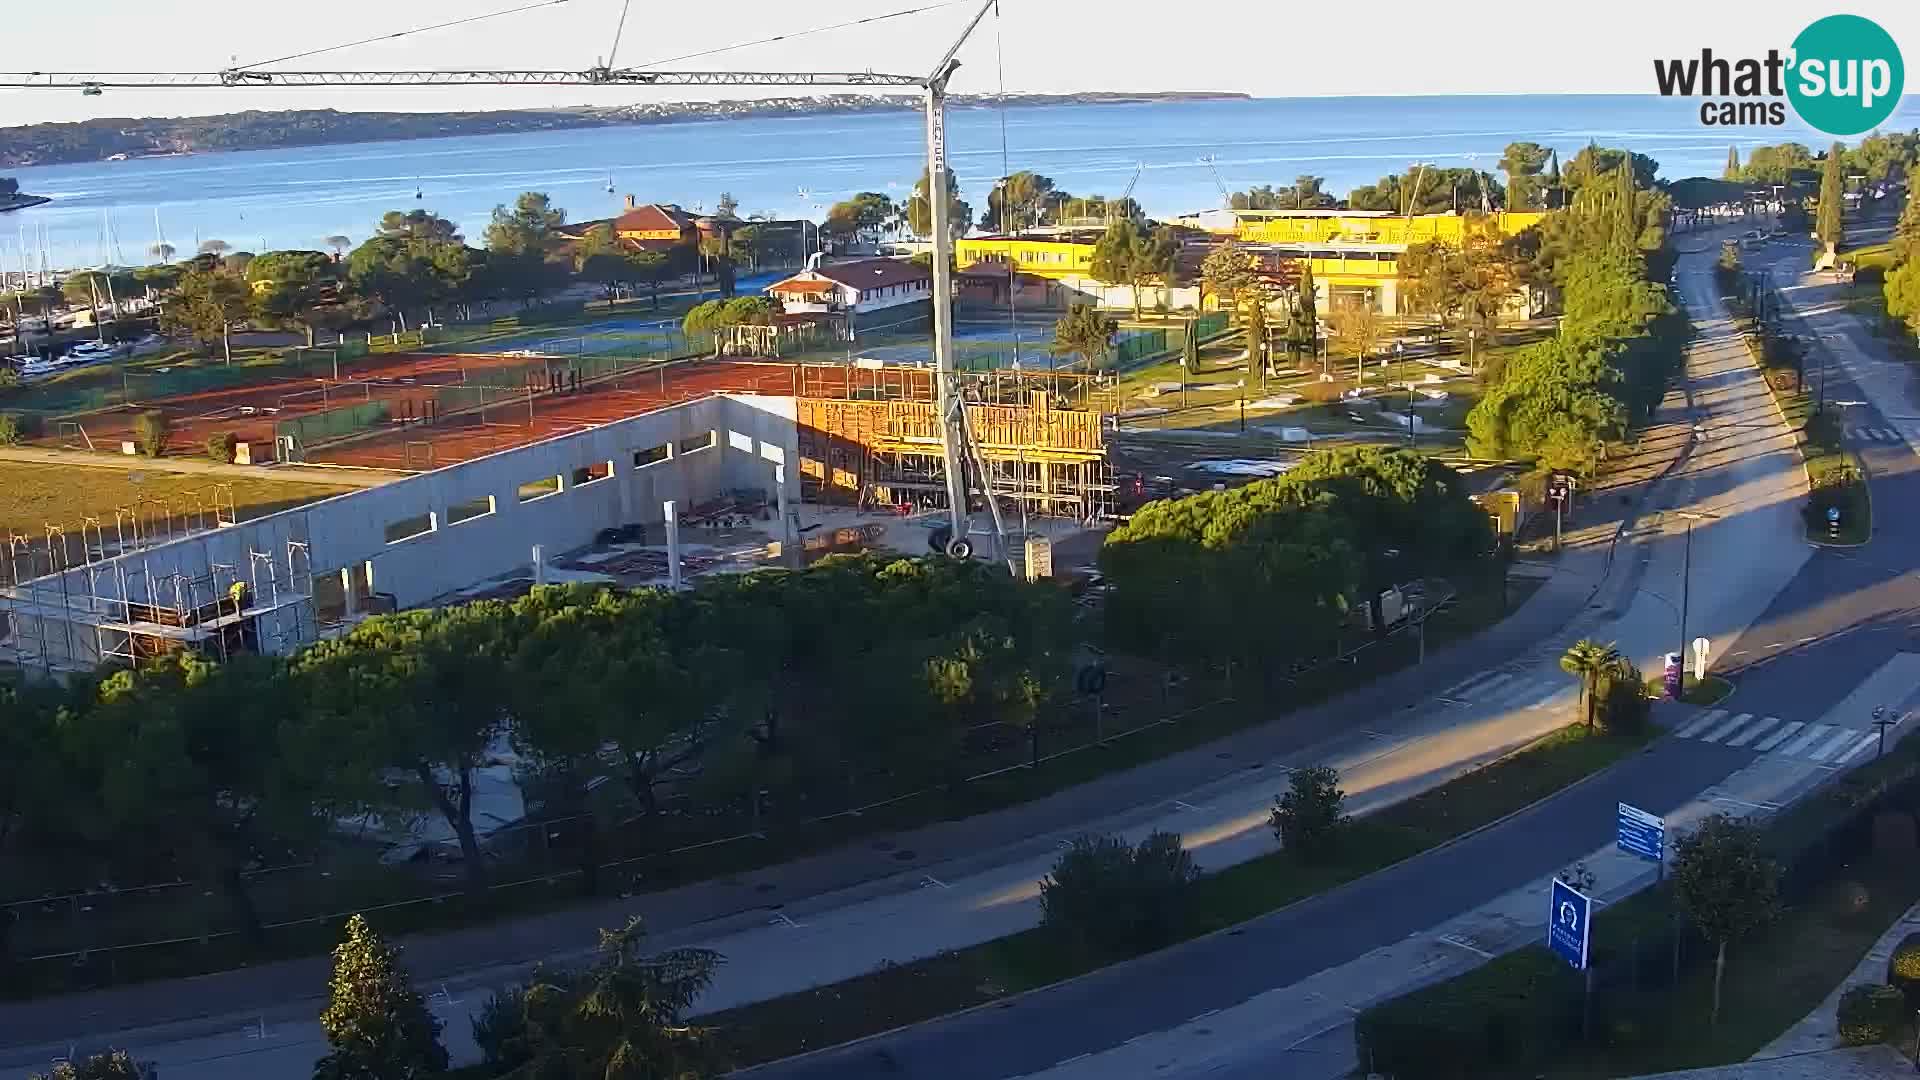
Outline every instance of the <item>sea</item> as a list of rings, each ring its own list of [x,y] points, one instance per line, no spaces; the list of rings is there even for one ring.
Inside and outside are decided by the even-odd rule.
[[[238,250],[320,247],[329,235],[362,240],[388,210],[426,208],[452,220],[476,244],[493,208],[530,189],[545,192],[576,221],[616,215],[627,196],[711,211],[725,192],[737,199],[740,213],[820,219],[831,203],[863,190],[906,198],[924,167],[924,123],[918,113],[898,113],[739,119],[215,153],[5,170],[28,192],[53,197],[46,206],[0,215],[0,269],[18,270],[23,253],[36,263],[43,245],[52,266],[140,265],[162,240],[184,254],[215,238]],[[1557,148],[1563,162],[1589,142],[1627,147],[1658,159],[1662,178],[1721,175],[1728,149],[1794,140],[1819,149],[1832,139],[1804,126],[1717,128],[1700,124],[1697,101],[1645,95],[1513,95],[1257,99],[955,109],[948,121],[949,161],[977,216],[996,177],[1024,168],[1040,172],[1071,193],[1117,195],[1128,187],[1148,213],[1165,216],[1220,206],[1225,192],[1315,174],[1338,193],[1417,163],[1495,171],[1505,145],[1523,139]],[[1920,100],[1908,98],[1885,125],[1891,130],[1920,128]]]

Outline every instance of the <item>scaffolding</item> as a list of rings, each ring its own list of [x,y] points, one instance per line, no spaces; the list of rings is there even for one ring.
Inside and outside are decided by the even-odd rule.
[[[316,637],[312,607],[313,577],[304,514],[289,516],[279,527],[263,522],[243,550],[244,564],[215,558],[216,529],[206,529],[160,544],[149,543],[149,526],[160,520],[136,507],[122,507],[116,521],[116,541],[126,549],[109,555],[103,520],[88,517],[78,536],[79,561],[72,559],[74,544],[65,529],[49,525],[44,546],[14,532],[7,538],[6,585],[0,588],[0,659],[46,677],[113,664],[133,665],[168,652],[189,649],[221,661],[239,653],[288,653]],[[211,495],[183,503],[220,525],[232,526]],[[182,523],[198,519],[188,515],[171,519]]]
[[[926,372],[911,368],[837,369],[838,374],[802,370],[795,381],[816,394],[796,397],[802,499],[905,512],[942,508],[947,502],[941,440],[941,422]],[[1085,407],[1094,381],[1086,377],[1002,371],[963,377],[964,418],[975,450],[967,463],[969,492],[986,492],[1022,514],[1071,518],[1086,522],[1112,514],[1115,489],[1108,459],[1103,414]]]

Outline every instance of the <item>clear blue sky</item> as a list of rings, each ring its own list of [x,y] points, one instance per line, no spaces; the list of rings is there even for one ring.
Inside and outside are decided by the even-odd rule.
[[[1268,0],[1213,0],[1201,3],[1003,1],[1005,81],[1008,90],[1234,90],[1266,97],[1342,94],[1652,92],[1652,56],[1696,54],[1703,45],[1735,57],[1783,47],[1811,19],[1840,9],[1876,19],[1903,44],[1910,73],[1920,62],[1920,5],[1907,0],[1866,0],[1844,7],[1625,0],[1602,4],[1496,2],[1478,7],[1380,0],[1365,4]],[[34,66],[54,70],[211,70],[510,7],[529,0],[335,0],[310,4],[263,3],[258,0],[93,0],[83,5],[13,0],[6,5],[4,67]],[[783,91],[488,88],[467,89],[276,91],[116,91],[98,99],[45,91],[0,90],[0,125],[95,117],[204,114],[249,108],[480,109],[767,95]],[[286,65],[337,68],[585,67],[608,51],[621,0],[568,0],[556,6],[400,40],[377,43]],[[859,0],[822,4],[745,0],[716,4],[634,0],[618,60],[633,65],[940,0]],[[919,15],[695,60],[679,65],[739,69],[851,68],[917,73],[929,66],[971,12],[971,2]],[[995,22],[990,16],[965,52],[956,90],[995,90]]]

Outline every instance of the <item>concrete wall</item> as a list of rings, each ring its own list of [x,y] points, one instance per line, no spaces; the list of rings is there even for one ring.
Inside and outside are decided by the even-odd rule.
[[[392,595],[399,608],[422,605],[483,580],[529,568],[532,545],[542,544],[549,557],[591,544],[599,530],[628,523],[657,525],[664,520],[663,501],[678,500],[680,511],[736,488],[775,494],[776,467],[799,460],[792,398],[729,395],[703,399],[499,453],[160,546],[42,580],[30,593],[42,602],[72,602],[89,595],[120,596],[120,571],[128,574],[127,599],[172,604],[169,592],[153,598],[146,583],[174,572],[197,578],[217,563],[236,567],[246,581],[251,550],[272,554],[286,595],[288,540],[307,542],[313,578],[329,589],[345,569],[364,589]],[[675,447],[664,460],[637,466],[635,455],[663,445]],[[799,501],[798,468],[782,469],[789,500]],[[551,492],[523,500],[522,485],[543,481]],[[611,475],[595,480],[576,474],[582,468],[603,469],[611,462]],[[92,627],[77,635],[60,626],[53,636],[94,641]],[[313,639],[280,627],[262,637]],[[37,640],[39,629],[21,623],[21,637]],[[259,600],[270,599],[263,570]],[[454,512],[479,515],[455,522]],[[392,539],[394,530],[416,534]]]

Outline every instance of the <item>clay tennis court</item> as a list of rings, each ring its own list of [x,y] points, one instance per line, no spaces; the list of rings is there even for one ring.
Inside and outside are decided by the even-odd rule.
[[[134,419],[143,412],[159,412],[170,421],[167,456],[201,456],[207,438],[225,431],[252,445],[255,461],[272,458],[275,424],[356,404],[386,402],[395,428],[412,427],[433,414],[436,387],[465,385],[469,374],[528,365],[529,357],[488,354],[408,354],[369,357],[342,370],[340,381],[323,378],[274,379],[251,385],[162,397],[51,423],[38,441],[49,446],[90,443],[93,449],[111,452],[133,439]]]

